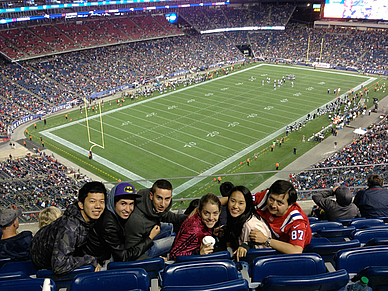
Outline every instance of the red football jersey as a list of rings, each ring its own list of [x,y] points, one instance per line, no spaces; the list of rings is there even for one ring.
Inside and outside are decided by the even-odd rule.
[[[288,210],[285,215],[280,217],[274,216],[267,210],[267,200],[270,192],[266,189],[265,191],[256,193],[254,196],[254,203],[256,210],[261,217],[266,220],[270,227],[273,237],[281,241],[300,246],[303,248],[310,243],[312,234],[307,215],[303,211],[297,203],[294,203]]]

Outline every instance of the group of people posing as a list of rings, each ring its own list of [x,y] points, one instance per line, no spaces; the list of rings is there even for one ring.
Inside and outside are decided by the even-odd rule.
[[[2,235],[0,242],[0,257],[9,257],[13,259],[31,258],[37,269],[51,269],[56,275],[64,275],[84,265],[93,265],[96,271],[102,270],[108,261],[132,261],[161,256],[168,260],[174,260],[181,255],[204,255],[219,251],[227,250],[238,260],[246,255],[248,250],[254,248],[272,248],[281,253],[301,253],[311,239],[312,235],[308,217],[297,203],[297,193],[292,183],[285,180],[277,180],[266,190],[253,194],[245,186],[235,186],[228,181],[220,185],[221,199],[211,192],[193,201],[183,215],[170,211],[172,204],[172,186],[169,181],[162,179],[156,181],[151,188],[136,191],[134,186],[125,182],[119,183],[108,192],[103,183],[94,181],[86,183],[79,191],[78,200],[67,208],[63,215],[54,207],[49,207],[42,211],[39,231],[33,237],[30,231],[17,232],[20,209],[7,209],[0,211],[0,224]],[[368,179],[368,189],[360,191],[354,198],[358,208],[352,202],[352,195],[347,187],[341,186],[313,195],[313,199],[326,213],[326,219],[333,220],[360,216],[373,217],[388,212],[388,190],[383,187],[383,180],[379,175],[373,174]],[[336,195],[336,202],[328,197]]]
[[[172,186],[170,182],[162,179],[155,182],[151,188],[136,191],[134,186],[125,182],[117,184],[109,193],[102,182],[87,182],[78,192],[78,201],[68,207],[64,214],[39,230],[31,240],[30,249],[31,259],[37,269],[51,269],[56,275],[64,275],[84,265],[93,265],[96,271],[101,270],[107,261],[130,261],[162,256],[169,260],[174,260],[181,255],[202,255],[227,249],[235,255],[237,260],[245,256],[249,248],[272,248],[284,253],[301,253],[306,245],[310,242],[311,234],[308,218],[296,202],[297,194],[292,184],[284,180],[278,180],[268,189],[253,195],[245,186],[234,186],[229,182],[220,185],[224,196],[220,198],[210,192],[194,202],[199,206],[192,207],[182,214],[173,213],[170,209],[172,204]],[[10,211],[9,220],[15,219],[20,213]],[[203,241],[208,236],[215,238],[216,243]]]

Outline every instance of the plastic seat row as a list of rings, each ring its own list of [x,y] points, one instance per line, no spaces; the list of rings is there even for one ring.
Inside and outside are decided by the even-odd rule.
[[[319,254],[267,255],[255,258],[249,267],[250,275],[243,272],[239,273],[234,262],[231,261],[229,253],[225,252],[202,256],[183,256],[179,262],[166,266],[162,258],[156,258],[142,261],[109,263],[107,271],[93,272],[93,266],[86,266],[60,278],[54,276],[50,270],[40,270],[35,274],[39,279],[50,278],[56,285],[57,291],[61,284],[67,280],[67,286],[71,291],[86,290],[116,290],[150,290],[158,290],[158,285],[165,291],[182,290],[249,290],[249,288],[257,288],[264,290],[339,290],[345,286],[353,276],[368,275],[372,286],[388,286],[387,278],[388,266],[388,246],[374,246],[341,250],[336,253],[333,264],[327,273],[328,266]],[[20,271],[22,262],[6,263],[0,270],[0,290],[22,290],[20,289],[3,289],[4,286],[9,287],[11,282],[18,282],[17,287],[24,280],[28,281],[26,273],[32,272],[31,261],[24,262],[26,274]],[[18,268],[18,272],[11,273],[12,266]],[[160,274],[159,284],[154,285],[157,281]],[[259,254],[261,250],[255,250]]]

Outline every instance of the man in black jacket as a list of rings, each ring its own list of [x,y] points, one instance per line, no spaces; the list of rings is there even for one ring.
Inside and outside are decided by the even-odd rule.
[[[13,260],[25,260],[29,259],[30,251],[30,245],[32,238],[32,231],[24,231],[18,234],[17,230],[19,227],[19,222],[18,218],[22,213],[21,209],[15,209],[9,208],[7,209],[0,210],[0,227],[2,231],[2,236],[0,233],[0,259],[5,258],[10,258]]]
[[[100,182],[88,182],[79,190],[78,201],[68,207],[63,216],[59,218],[50,224],[41,228],[33,238],[31,244],[31,257],[33,262],[37,269],[52,269],[55,274],[60,275],[66,274],[84,265],[93,265],[98,272],[101,269],[95,257],[90,255],[84,255],[81,248],[86,243],[86,239],[95,222],[101,215],[105,209],[106,189],[104,185]]]
[[[177,214],[170,212],[170,210],[172,203],[172,186],[169,181],[163,179],[155,181],[151,189],[143,189],[138,192],[142,197],[136,199],[136,207],[131,215],[128,219],[125,225],[125,248],[128,249],[137,245],[140,249],[145,244],[144,237],[148,236],[153,228],[156,226],[160,226],[162,222],[177,224],[181,224],[185,219],[188,216],[184,214]],[[156,257],[165,254],[170,251],[172,245],[175,237],[171,235],[172,225],[169,234],[161,230],[160,234],[154,240],[154,245],[146,251],[140,259],[151,257]]]
[[[141,243],[130,248],[126,249],[124,245],[125,241],[124,227],[125,223],[135,208],[135,199],[141,197],[135,191],[135,187],[129,183],[123,182],[115,186],[108,195],[106,207],[107,209],[98,220],[90,233],[84,248],[84,252],[91,255],[96,256],[100,264],[109,259],[113,256],[113,261],[128,261],[135,260],[153,245],[152,241],[159,232],[160,228],[158,226],[154,226],[149,235],[144,237]]]

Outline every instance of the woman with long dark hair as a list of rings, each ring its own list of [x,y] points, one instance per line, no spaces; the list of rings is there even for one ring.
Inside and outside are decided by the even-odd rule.
[[[231,247],[238,261],[240,257],[245,257],[248,249],[253,248],[265,248],[264,244],[257,244],[251,241],[249,237],[250,231],[256,229],[262,231],[266,236],[271,237],[271,233],[269,228],[263,219],[259,216],[254,208],[252,195],[248,188],[241,186],[236,186],[231,190],[231,194],[228,199],[227,207],[228,211],[227,216],[227,224],[225,230],[225,238],[228,247]]]

